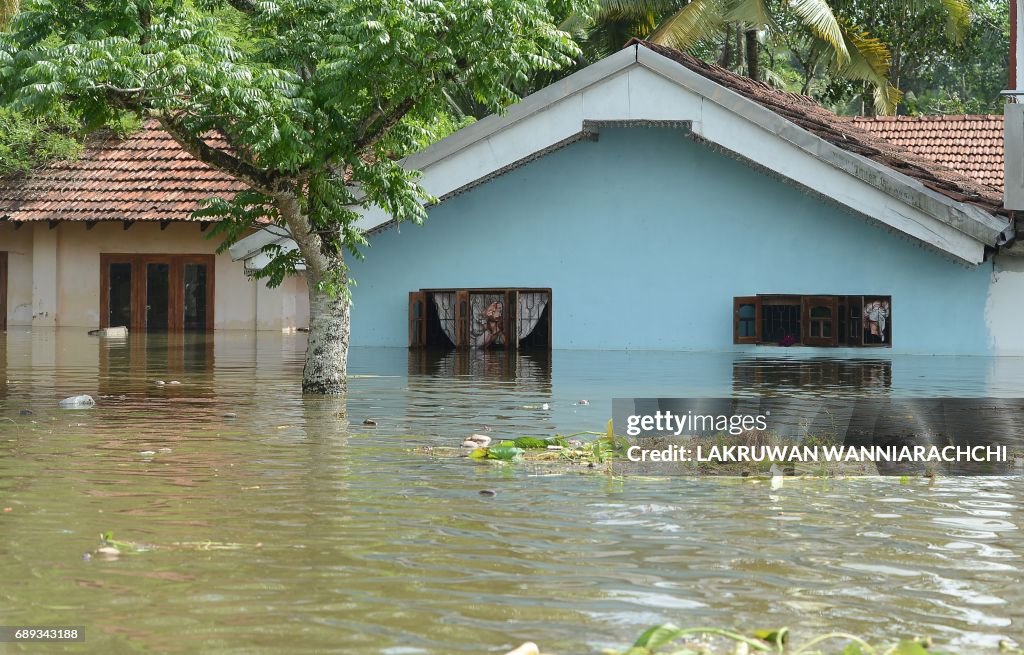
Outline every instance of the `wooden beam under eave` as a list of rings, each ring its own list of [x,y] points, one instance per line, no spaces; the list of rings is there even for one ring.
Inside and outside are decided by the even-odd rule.
[[[50,220],[48,221],[49,229],[51,230],[55,229],[60,223],[62,221],[58,220]]]
[[[209,228],[212,223],[211,221],[200,221],[200,232],[204,232]]]
[[[97,225],[99,221],[95,220],[89,220],[91,221],[86,221],[86,229],[87,231],[91,230]]]
[[[124,220],[123,223],[123,230],[127,231],[135,222],[134,220]]]
[[[161,220],[160,223],[160,230],[162,231],[166,230],[168,226],[173,222],[169,220]]]
[[[14,230],[19,230],[23,227],[24,223],[24,221],[10,221],[14,226]],[[5,219],[5,221],[9,221],[9,219]]]

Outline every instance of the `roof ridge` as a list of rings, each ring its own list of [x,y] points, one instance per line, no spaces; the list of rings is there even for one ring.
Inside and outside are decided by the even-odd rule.
[[[957,121],[973,120],[984,121],[997,121],[1002,122],[1004,116],[997,114],[933,114],[928,115],[920,115],[910,116],[906,115],[892,116],[856,116],[852,117],[855,121],[862,122],[912,122],[935,121],[948,121],[952,122]]]

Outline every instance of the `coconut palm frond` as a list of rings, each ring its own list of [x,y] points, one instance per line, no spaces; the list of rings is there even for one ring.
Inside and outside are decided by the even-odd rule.
[[[666,45],[681,50],[688,50],[698,43],[717,36],[723,22],[721,0],[691,0],[690,2],[661,23],[649,38],[653,42]]]
[[[952,42],[957,44],[961,43],[970,23],[970,6],[963,0],[941,0],[942,6],[946,14],[946,36]]]
[[[850,56],[844,36],[842,26],[826,0],[790,0],[788,4],[789,9],[815,36],[829,45],[835,51],[837,63],[841,65],[849,60]]]
[[[763,0],[729,0],[725,8],[725,21],[730,22],[742,23],[755,29],[774,29],[776,25],[774,18],[767,3]]]
[[[874,87],[874,101],[876,114],[894,114],[902,93],[890,83],[888,76],[891,63],[891,52],[883,42],[859,28],[842,26],[842,33],[849,55],[848,60],[836,68],[838,74],[846,79],[867,81]]]
[[[681,4],[680,0],[598,0],[594,14],[598,18],[605,15],[626,16],[662,15],[668,12],[677,10]]]
[[[877,115],[893,115],[902,97],[902,92],[890,83],[882,86],[875,86],[873,95],[874,99],[874,109]]]

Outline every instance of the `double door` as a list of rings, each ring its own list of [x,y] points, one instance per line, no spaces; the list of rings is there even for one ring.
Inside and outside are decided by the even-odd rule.
[[[126,326],[132,331],[160,331],[213,330],[214,269],[214,255],[108,254],[101,254],[101,327]]]

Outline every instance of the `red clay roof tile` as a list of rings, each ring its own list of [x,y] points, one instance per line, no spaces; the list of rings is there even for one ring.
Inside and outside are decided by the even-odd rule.
[[[108,135],[93,138],[80,159],[53,163],[25,176],[0,182],[0,217],[13,221],[57,220],[79,221],[125,220],[130,221],[187,221],[205,198],[217,195],[229,198],[246,187],[243,183],[198,161],[186,152],[154,121],[147,121],[140,131],[121,141]]]
[[[951,116],[881,117],[854,119],[857,126],[916,153],[927,157],[946,167],[960,172],[987,186],[1002,192],[1004,175],[1003,117],[999,115],[949,115]]]

